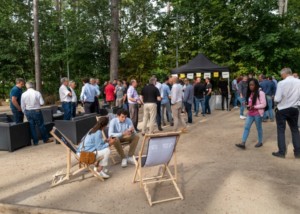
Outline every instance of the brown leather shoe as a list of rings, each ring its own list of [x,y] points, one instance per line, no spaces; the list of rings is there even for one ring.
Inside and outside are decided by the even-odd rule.
[[[55,141],[53,139],[49,139],[45,142],[43,143],[50,143]]]

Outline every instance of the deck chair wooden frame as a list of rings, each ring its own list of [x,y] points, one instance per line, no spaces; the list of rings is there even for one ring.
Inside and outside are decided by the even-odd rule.
[[[135,173],[134,174],[133,183],[138,182],[140,183],[140,187],[143,187],[145,193],[147,198],[150,205],[151,206],[154,204],[180,199],[183,200],[183,196],[177,184],[177,167],[176,148],[181,132],[167,132],[169,133],[147,134],[145,135],[138,156],[134,158],[136,165]],[[165,139],[169,137],[174,137],[175,142],[172,154],[168,161],[169,162],[162,163],[155,165],[149,166],[145,166],[147,161],[144,160],[148,158],[149,146],[150,140],[156,138],[160,139],[159,143]],[[153,201],[147,185],[152,184],[161,183],[163,182],[171,182],[173,185],[178,195],[179,196]],[[143,172],[144,168],[152,167],[153,166],[162,166],[162,170],[160,171],[158,175],[151,177],[145,177]],[[174,163],[174,175],[169,168],[169,164],[172,158]],[[146,147],[146,144],[148,144],[148,148],[145,155],[143,155]]]
[[[99,180],[104,181],[104,179],[95,172],[91,166],[91,165],[84,164],[79,162],[80,157],[77,155],[76,150],[77,152],[77,147],[60,131],[55,127],[54,126],[52,130],[50,133],[55,139],[57,141],[66,149],[66,160],[67,164],[66,169],[66,173],[61,172],[63,171],[58,172],[54,175],[51,183],[51,187],[57,186],[65,181],[69,180],[76,175],[84,171],[87,171],[99,179]],[[72,155],[76,158],[76,163],[72,165],[71,161],[71,157]],[[71,172],[71,169],[76,166],[80,167],[79,168],[73,172]],[[96,159],[96,162],[101,160],[104,157],[100,157]],[[82,178],[84,179],[84,174],[82,174]]]

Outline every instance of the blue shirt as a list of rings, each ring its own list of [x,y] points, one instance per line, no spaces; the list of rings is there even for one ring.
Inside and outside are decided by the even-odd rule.
[[[260,86],[262,90],[266,95],[273,96],[275,95],[275,85],[272,81],[268,80],[262,80],[264,81],[260,82]]]
[[[130,118],[126,118],[124,122],[122,124],[119,119],[120,118],[115,118],[111,120],[109,124],[109,134],[108,132],[109,137],[118,137],[118,138],[122,137],[122,133],[133,127],[133,124]]]
[[[193,86],[190,84],[189,83],[186,87],[184,94],[184,96],[183,101],[189,103],[189,104],[193,104],[194,92]]]
[[[102,135],[102,132],[99,130],[94,133],[90,134],[89,133],[85,136],[84,141],[84,147],[83,151],[87,151],[92,152],[96,150],[98,150],[96,151],[102,150],[110,146],[109,145],[109,144],[104,142]],[[82,149],[83,144],[82,141],[77,149],[77,153],[81,153],[80,152]]]
[[[17,98],[17,101],[20,106],[21,106],[21,101],[22,91],[23,93],[22,89],[16,86],[15,86],[11,89],[10,94],[10,107],[12,111],[18,111],[18,109],[14,106],[12,102],[12,98],[13,96]]]
[[[171,90],[170,89],[168,85],[164,83],[162,85],[162,92],[163,96],[161,102],[161,104],[165,104],[171,101],[170,100],[169,98]]]
[[[81,101],[88,102],[94,102],[95,98],[97,95],[98,94],[97,91],[96,87],[88,83],[85,83],[85,84],[82,89],[82,91],[80,97]]]

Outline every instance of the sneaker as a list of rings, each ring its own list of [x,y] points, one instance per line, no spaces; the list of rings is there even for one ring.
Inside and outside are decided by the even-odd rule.
[[[110,178],[110,176],[103,171],[105,170],[100,170],[102,171],[98,172],[99,176],[103,177],[104,178]]]
[[[135,165],[134,157],[132,156],[127,158],[127,162],[133,165]]]
[[[257,148],[263,146],[263,144],[262,143],[258,143],[254,146]]]
[[[121,165],[123,168],[127,167],[127,158],[123,158],[121,164]]]
[[[240,115],[240,119],[244,120],[245,118],[246,120],[246,117],[242,115]]]
[[[241,149],[245,149],[245,147],[246,149],[245,144],[239,143],[241,144],[235,144],[235,146]]]
[[[238,109],[240,107],[236,106],[234,107],[232,108],[234,109]]]

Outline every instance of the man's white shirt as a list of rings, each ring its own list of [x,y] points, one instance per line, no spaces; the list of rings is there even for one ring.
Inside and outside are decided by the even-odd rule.
[[[292,76],[288,76],[283,80],[278,83],[276,92],[275,96],[274,101],[278,103],[277,108],[280,110],[292,107],[296,107],[299,105],[300,95],[300,80],[295,78]]]
[[[68,95],[70,92],[67,87],[68,86],[66,86],[62,84],[59,89],[59,94],[61,103],[62,102],[70,102],[72,101],[72,97],[68,96]]]
[[[183,93],[182,90],[182,86],[180,84],[176,83],[177,84],[173,84],[171,91],[171,102],[172,104],[176,104],[178,102],[182,102]]]
[[[35,90],[31,88],[30,87],[27,91],[22,94],[21,99],[21,107],[23,112],[26,110],[35,110],[40,109],[40,106],[45,104],[42,96],[40,92]]]

